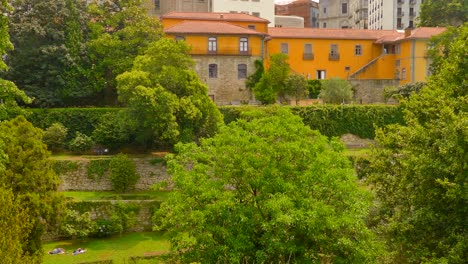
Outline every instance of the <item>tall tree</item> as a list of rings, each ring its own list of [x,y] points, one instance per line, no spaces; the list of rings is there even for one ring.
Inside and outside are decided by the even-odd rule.
[[[103,102],[106,104],[117,104],[117,84],[115,79],[118,75],[131,70],[135,58],[143,53],[150,44],[161,38],[162,34],[162,29],[160,24],[156,18],[150,17],[145,9],[141,6],[141,0],[121,0],[101,1],[95,0],[88,6],[88,11],[91,17],[89,24],[90,33],[89,48],[89,56],[92,69],[92,82],[95,86],[95,90],[101,91],[104,98]]]
[[[70,8],[75,7],[82,3],[80,10],[84,10],[84,1],[54,0],[49,1],[33,0],[16,0],[11,2],[14,8],[9,17],[10,35],[15,48],[12,52],[9,52],[6,60],[10,68],[5,77],[13,82],[30,96],[35,98],[34,104],[41,106],[56,106],[63,105],[63,99],[67,97],[74,92],[86,91],[86,87],[76,87],[78,81],[71,79],[68,73],[76,66],[77,54],[72,52],[73,46],[80,45],[76,43],[72,44],[72,40],[80,43],[81,39],[73,39],[67,30],[85,30],[81,28],[73,28],[71,20],[76,19],[75,23],[84,25],[83,21],[87,17],[81,12],[73,14]]]
[[[353,92],[352,85],[349,81],[338,78],[333,78],[322,81],[322,87],[320,91],[319,97],[323,99],[323,101],[327,103],[338,104],[345,103],[345,102],[349,103],[353,96]]]
[[[138,133],[140,140],[148,146],[155,143],[165,141],[173,144],[179,141],[189,142],[202,137],[214,135],[222,121],[222,116],[207,93],[207,87],[200,81],[195,72],[191,69],[193,62],[188,52],[190,48],[183,42],[175,42],[166,37],[150,45],[144,55],[136,58],[133,69],[118,76],[118,85],[119,100],[129,107],[133,127]]]
[[[0,77],[0,121],[7,119],[12,116],[18,114],[22,113],[17,104],[17,100],[26,103],[30,103],[31,100],[26,95],[23,91],[19,90],[13,82],[5,80]],[[1,0],[0,3],[0,58],[0,74],[8,69],[7,65],[5,64],[3,60],[5,53],[13,48],[9,38],[8,27],[8,19],[6,15],[11,11],[11,7],[6,0]]]
[[[0,141],[3,145],[3,151],[8,159],[5,164],[4,172],[0,174],[0,185],[7,189],[11,190],[14,196],[14,200],[19,202],[22,208],[26,209],[28,217],[22,220],[29,222],[21,223],[21,225],[31,227],[25,231],[25,236],[19,236],[22,238],[23,254],[38,257],[42,256],[42,235],[49,224],[52,224],[59,210],[60,200],[57,193],[58,179],[51,166],[50,155],[45,144],[41,142],[42,136],[42,130],[36,128],[21,116],[9,121],[4,121],[0,123]]]
[[[349,161],[340,152],[343,148],[342,144],[328,139],[303,124],[299,117],[295,116],[286,109],[280,108],[269,114],[249,113],[249,117],[230,124],[212,138],[203,139],[200,145],[193,144],[177,145],[177,154],[169,159],[168,166],[174,186],[171,196],[154,216],[156,230],[167,230],[174,255],[183,263],[197,262],[204,263],[374,263],[377,252],[370,231],[365,227],[364,220],[371,198],[367,192],[359,187]]]
[[[440,62],[438,73],[432,76],[426,86],[403,102],[406,126],[394,125],[377,132],[377,148],[372,152],[369,180],[378,197],[377,207],[373,218],[374,224],[387,240],[387,245],[391,253],[390,263],[465,263],[467,258],[468,244],[467,218],[468,212],[468,74],[468,45],[468,25],[458,29],[458,37],[454,38],[450,44],[448,56]]]
[[[419,26],[433,27],[442,26],[459,26],[468,21],[468,5],[466,0],[446,0],[442,1],[438,0],[425,0],[421,5],[421,10],[419,16]]]
[[[282,103],[286,98],[286,83],[291,71],[290,67],[287,61],[288,59],[288,55],[282,53],[278,53],[271,56],[267,70],[265,72],[260,79],[260,81],[255,85],[254,92],[255,97],[263,103],[266,104],[270,104],[275,102],[276,96]]]
[[[300,100],[306,98],[307,98],[308,94],[309,94],[308,85],[307,81],[304,76],[295,73],[290,75],[289,75],[286,81],[285,90],[286,95],[290,96],[291,97],[295,100],[296,104],[297,105]]]

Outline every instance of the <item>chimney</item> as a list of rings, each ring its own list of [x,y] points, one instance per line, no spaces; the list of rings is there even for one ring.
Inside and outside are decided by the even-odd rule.
[[[223,19],[224,17],[224,15],[222,14],[220,14],[220,18]]]
[[[404,34],[405,38],[410,36],[412,31],[412,28],[409,27],[405,29]]]

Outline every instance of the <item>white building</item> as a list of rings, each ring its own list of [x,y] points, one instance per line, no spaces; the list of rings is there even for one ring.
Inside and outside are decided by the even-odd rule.
[[[369,29],[402,29],[410,27],[411,28],[415,27],[416,21],[419,14],[421,2],[424,0],[369,0],[368,11],[368,21]]]
[[[248,14],[266,19],[270,22],[269,27],[275,27],[275,5],[274,0],[212,0],[212,12],[232,12],[243,13]]]
[[[352,28],[350,17],[351,13],[349,4],[350,0],[320,0],[319,5],[319,28]]]

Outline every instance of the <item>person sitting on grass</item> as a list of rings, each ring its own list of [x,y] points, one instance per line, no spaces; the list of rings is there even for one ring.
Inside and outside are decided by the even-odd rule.
[[[84,253],[87,251],[85,249],[79,248],[77,249],[74,251],[73,250],[73,255],[82,254],[80,253]]]
[[[48,252],[48,254],[61,254],[65,253],[65,249],[61,248],[57,248],[53,249],[54,250]]]

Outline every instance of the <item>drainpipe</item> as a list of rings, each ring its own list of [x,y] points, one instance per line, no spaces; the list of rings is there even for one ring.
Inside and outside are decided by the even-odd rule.
[[[415,79],[415,56],[416,40],[414,39],[412,40],[411,41],[411,57],[410,63],[411,71],[410,78],[410,82],[413,83]]]

